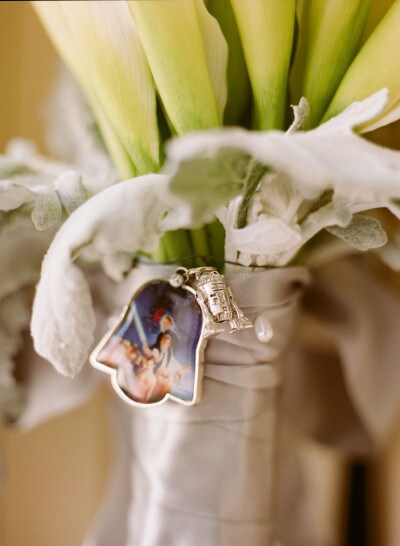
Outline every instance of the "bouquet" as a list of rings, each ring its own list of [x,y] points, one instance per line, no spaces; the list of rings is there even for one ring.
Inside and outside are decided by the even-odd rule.
[[[205,356],[203,401],[192,409],[168,402],[162,406],[144,409],[118,406],[118,420],[125,423],[120,450],[130,450],[130,480],[123,480],[120,469],[115,471],[114,486],[88,544],[100,544],[106,536],[111,544],[273,544],[279,538],[289,543],[313,538],[280,530],[274,481],[276,445],[285,425],[279,426],[282,405],[277,386],[292,391],[284,371],[307,354],[299,341],[300,299],[306,289],[315,295],[319,276],[332,262],[346,258],[351,262],[337,281],[356,311],[369,295],[349,290],[349,276],[362,276],[362,253],[370,251],[392,265],[399,262],[395,230],[385,231],[374,209],[385,209],[400,218],[400,155],[360,135],[400,119],[400,85],[396,55],[400,2],[396,0],[374,26],[372,1],[282,2],[227,0],[116,1],[110,2],[32,2],[60,54],[82,89],[90,111],[62,88],[68,131],[57,138],[61,148],[70,140],[68,165],[39,158],[27,145],[16,144],[2,159],[0,204],[4,220],[3,237],[15,220],[17,238],[27,231],[36,243],[20,263],[2,266],[12,283],[3,291],[0,312],[13,300],[25,306],[23,325],[4,324],[17,340],[30,315],[25,290],[38,280],[30,325],[36,351],[65,376],[76,376],[84,365],[108,315],[115,315],[144,281],[167,277],[176,269],[212,266],[225,277],[236,301],[255,327],[236,335],[221,334],[209,343]],[[388,403],[377,418],[376,404],[383,391],[372,392],[370,383],[357,391],[358,374],[348,374],[359,411],[373,437],[382,437],[394,418],[396,394],[389,385]],[[322,312],[314,312],[341,348],[346,335],[333,336],[334,328]],[[5,351],[7,381],[11,382],[13,346]],[[339,351],[344,360],[356,362],[365,352]],[[128,494],[130,499],[125,524],[117,517]],[[386,364],[392,371],[393,347]],[[45,253],[40,275],[37,266]]]

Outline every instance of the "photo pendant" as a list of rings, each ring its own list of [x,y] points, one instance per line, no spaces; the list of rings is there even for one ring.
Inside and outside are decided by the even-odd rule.
[[[170,279],[154,279],[141,286],[127,305],[116,327],[104,337],[90,357],[91,364],[100,371],[110,374],[113,387],[119,396],[129,404],[142,407],[159,405],[170,399],[190,407],[200,401],[205,346],[208,336],[227,331],[225,325],[229,324],[231,333],[252,326],[237,306],[223,276],[213,268],[204,267],[190,270],[179,267]]]

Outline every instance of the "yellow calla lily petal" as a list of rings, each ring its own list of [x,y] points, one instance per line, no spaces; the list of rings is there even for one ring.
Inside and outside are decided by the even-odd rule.
[[[217,19],[228,45],[228,65],[227,70],[228,92],[227,101],[224,114],[224,125],[236,125],[241,123],[250,110],[250,83],[239,33],[230,0],[212,0],[208,2],[208,8],[213,16]]]
[[[223,115],[227,99],[227,73],[228,51],[228,46],[218,22],[205,7],[204,0],[195,0],[194,4],[196,9],[206,57],[207,66],[209,71],[211,84],[213,89],[218,111],[220,122],[222,124]]]
[[[350,66],[343,79],[324,117],[326,119],[333,117],[343,110],[349,105],[370,95],[381,88],[385,87],[389,89],[389,101],[385,111],[378,117],[383,121],[386,117],[387,122],[396,121],[393,117],[388,115],[398,104],[400,97],[400,62],[399,58],[400,40],[400,0],[396,0],[380,22]],[[378,127],[377,120],[373,120],[368,126]],[[397,108],[398,113],[400,118],[400,112]]]
[[[257,128],[264,129],[283,128],[284,124],[288,74],[292,48],[295,17],[295,0],[281,0],[277,2],[262,0],[245,1],[241,0],[231,0],[232,5],[238,25],[255,101],[255,112]]]
[[[395,0],[372,0],[372,4],[370,10],[366,24],[363,38],[362,43],[366,41],[374,30],[378,25]]]
[[[110,123],[106,115],[91,83],[88,79],[82,59],[74,37],[70,29],[62,8],[60,2],[48,1],[36,1],[31,3],[49,35],[59,54],[78,80],[92,109],[107,147],[117,169],[122,177],[130,177],[134,172],[132,164],[119,138]]]
[[[158,130],[156,112],[155,90],[149,67],[132,18],[126,2],[120,0],[112,2],[97,1],[83,2],[74,2],[66,1],[60,2],[71,29],[76,39],[88,76],[91,80],[101,103],[107,111],[108,117],[132,160],[137,174],[143,174],[157,169],[159,160]]]
[[[300,95],[306,97],[310,105],[310,114],[305,127],[309,128],[317,125],[323,115],[348,67],[356,54],[361,41],[371,4],[371,0],[312,0],[304,6],[308,20],[306,24],[305,51],[303,78]]]
[[[207,11],[202,0],[132,0],[128,3],[134,18],[159,93],[169,119],[177,133],[182,133],[221,125],[226,98],[226,78],[227,46],[221,30],[215,20]]]

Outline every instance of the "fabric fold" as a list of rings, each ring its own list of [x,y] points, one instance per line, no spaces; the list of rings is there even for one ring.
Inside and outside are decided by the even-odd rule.
[[[279,376],[274,367],[268,364],[260,364],[244,366],[238,365],[234,366],[210,364],[206,364],[204,373],[205,377],[218,381],[243,388],[258,389],[277,387],[279,380]]]

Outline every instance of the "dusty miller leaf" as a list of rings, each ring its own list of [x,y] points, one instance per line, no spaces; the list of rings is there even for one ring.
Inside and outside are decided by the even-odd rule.
[[[333,226],[326,228],[328,232],[344,241],[348,244],[361,251],[366,251],[370,249],[380,247],[386,244],[387,240],[387,236],[381,225],[376,219],[359,215],[355,215],[349,225],[346,227]]]
[[[54,185],[59,199],[68,215],[69,215],[86,201],[90,197],[90,193],[82,181],[82,177],[77,173],[73,171],[67,171],[58,177]]]
[[[34,208],[32,212],[32,220],[38,230],[45,230],[61,220],[62,214],[62,208],[58,197],[53,188],[46,188],[41,191],[34,194],[35,197]]]
[[[151,174],[117,184],[95,195],[71,214],[58,231],[43,262],[41,278],[37,287],[33,308],[31,328],[36,352],[51,362],[63,375],[74,376],[86,361],[93,338],[95,319],[89,285],[77,260],[78,256],[84,259],[99,260],[117,277],[126,263],[127,255],[132,255],[139,251],[154,252],[162,231],[162,219],[169,207],[168,178],[158,174]],[[121,259],[116,263],[117,255]]]
[[[228,147],[220,150],[212,155],[207,154],[199,157],[190,158],[179,163],[175,172],[172,176],[170,184],[171,191],[189,204],[191,211],[191,218],[194,225],[198,225],[211,219],[218,207],[229,202],[233,198],[243,192],[254,178],[254,172],[258,176],[260,168],[265,169],[248,154],[242,150]]]

